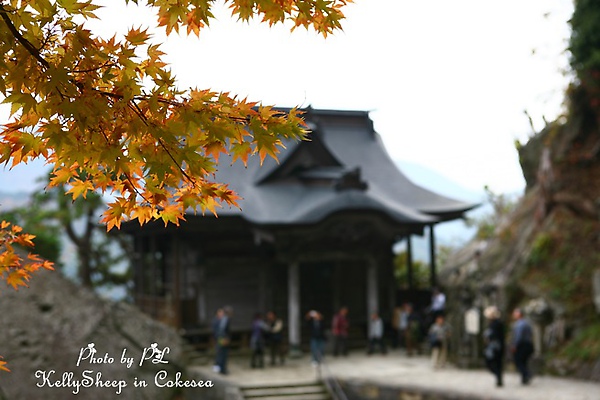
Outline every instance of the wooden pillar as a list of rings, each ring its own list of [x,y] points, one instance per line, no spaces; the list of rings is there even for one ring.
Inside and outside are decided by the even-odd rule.
[[[408,286],[410,292],[414,289],[413,262],[411,238],[409,234],[406,238],[406,251],[407,257],[406,255],[407,269],[407,274]]]
[[[174,313],[174,325],[178,328],[182,328],[182,318],[181,295],[181,283],[182,279],[181,268],[180,241],[176,234],[172,236],[172,247],[174,255],[174,264],[175,264],[173,280],[173,300],[174,304],[172,309]]]
[[[150,283],[152,299],[152,314],[155,318],[159,319],[160,318],[158,310],[159,309],[158,300],[159,292],[158,294],[157,280],[158,280],[156,252],[156,234],[152,233],[150,237],[150,253],[151,255],[150,259],[152,264],[151,267],[151,281]]]
[[[430,263],[430,286],[433,288],[437,286],[436,256],[435,239],[434,230],[434,224],[429,225],[429,231]]]
[[[379,300],[377,272],[377,264],[375,258],[369,257],[367,260],[366,276],[367,312],[367,322],[370,318],[370,314],[374,312],[379,312]]]
[[[344,284],[344,276],[341,263],[339,260],[334,263],[333,272],[332,288],[333,298],[333,309],[335,313],[343,306],[346,304],[342,304],[342,296],[341,291]]]
[[[267,304],[267,290],[268,286],[267,279],[267,270],[266,266],[261,264],[259,267],[259,289],[257,309],[266,311],[268,307]]]
[[[142,311],[146,311],[143,304],[144,296],[144,269],[143,262],[145,255],[145,251],[144,242],[141,235],[134,235],[134,249],[133,266],[134,288],[133,290],[135,303]]]
[[[389,310],[393,311],[397,305],[396,300],[398,288],[398,282],[394,273],[395,267],[394,256],[392,250],[392,245],[390,244],[388,256],[385,262],[387,274],[388,284],[388,294]]]
[[[206,267],[203,261],[197,266],[198,272],[198,280],[196,288],[196,297],[198,313],[199,323],[202,324],[208,324],[210,320],[208,314],[206,296]]]
[[[290,352],[293,353],[299,353],[301,341],[301,326],[300,303],[300,286],[299,263],[294,261],[288,264],[288,332]]]

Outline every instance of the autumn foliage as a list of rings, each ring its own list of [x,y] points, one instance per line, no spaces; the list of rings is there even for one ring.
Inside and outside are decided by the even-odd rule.
[[[177,224],[188,210],[215,212],[222,205],[236,205],[237,196],[225,185],[211,180],[221,154],[231,154],[233,159],[245,162],[251,155],[276,157],[283,139],[302,139],[306,134],[300,111],[293,109],[286,113],[230,94],[201,89],[178,89],[158,43],[151,43],[148,31],[142,28],[132,28],[122,37],[100,38],[85,27],[85,20],[94,19],[99,6],[90,0],[2,0],[0,5],[0,91],[4,103],[10,105],[11,119],[0,127],[0,162],[11,167],[40,157],[53,167],[51,185],[66,184],[73,199],[86,196],[91,191],[112,193],[113,199],[102,219],[109,230],[128,220],[137,220],[142,224],[154,219]],[[230,7],[233,17],[244,21],[256,16],[269,25],[288,21],[292,30],[298,27],[312,28],[325,36],[340,28],[343,7],[353,0],[231,0],[223,2]],[[215,0],[147,0],[143,5],[156,11],[158,26],[164,28],[167,34],[184,30],[197,36],[210,22]],[[27,268],[12,250],[12,244],[29,245],[31,238],[5,223],[0,232],[0,270],[9,284],[16,287],[23,285],[36,267],[49,265],[34,259]]]

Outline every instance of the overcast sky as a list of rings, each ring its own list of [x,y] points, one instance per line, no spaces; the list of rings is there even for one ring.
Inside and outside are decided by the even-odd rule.
[[[481,190],[485,184],[497,192],[520,192],[524,185],[514,145],[516,139],[524,141],[533,133],[524,110],[531,115],[536,129],[543,127],[543,117],[550,121],[560,113],[564,90],[568,82],[566,49],[569,32],[567,22],[573,7],[571,0],[506,0],[501,2],[482,0],[358,0],[347,8],[343,31],[325,39],[311,31],[299,30],[292,33],[285,27],[270,28],[256,23],[236,23],[224,8],[217,12],[218,19],[198,38],[173,35],[163,45],[181,88],[192,86],[236,93],[251,100],[282,106],[312,106],[316,108],[368,110],[393,159],[421,165],[437,172],[468,190]],[[152,26],[151,14],[139,9],[132,13],[113,6],[99,14],[104,20],[89,25],[105,37],[130,26]],[[20,168],[10,173],[0,169],[0,191],[13,191],[29,184],[29,176],[40,171],[38,167]],[[158,33],[156,41],[164,40]]]

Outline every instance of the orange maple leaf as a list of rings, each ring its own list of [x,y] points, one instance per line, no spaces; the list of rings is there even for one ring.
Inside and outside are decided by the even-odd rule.
[[[7,372],[11,372],[9,371],[11,370],[6,367],[7,363],[7,362],[0,360],[0,370],[6,371]],[[2,358],[1,355],[0,358]]]
[[[19,286],[23,286],[27,287],[26,281],[29,280],[30,276],[27,272],[21,269],[17,269],[10,272],[6,278],[6,283],[12,286],[17,291]]]

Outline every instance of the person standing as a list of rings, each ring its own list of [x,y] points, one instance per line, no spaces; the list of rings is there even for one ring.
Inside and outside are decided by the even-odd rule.
[[[430,309],[432,316],[432,320],[435,321],[438,315],[445,315],[446,303],[446,297],[444,293],[440,289],[436,287],[433,291]]]
[[[228,360],[228,352],[231,339],[230,328],[233,311],[231,307],[227,306],[220,310],[220,316],[213,326],[215,330],[216,346],[216,365],[217,369],[220,374],[228,374],[227,364]]]
[[[215,312],[215,316],[213,319],[211,326],[213,335],[213,339],[215,344],[215,358],[213,367],[213,371],[220,372],[220,362],[219,341],[220,327],[221,321],[224,316],[224,311],[221,307]]]
[[[347,357],[347,342],[349,327],[349,322],[347,317],[348,311],[347,307],[342,307],[337,314],[333,317],[332,326],[332,332],[334,340],[334,346],[333,355],[336,356],[340,354]]]
[[[448,341],[450,336],[450,329],[445,321],[445,317],[442,315],[438,315],[435,320],[435,321],[431,326],[428,333],[431,347],[431,352],[432,364],[434,368],[441,368],[446,365]]]
[[[401,318],[404,307],[396,306],[393,311],[391,325],[393,333],[392,336],[392,342],[391,344],[393,349],[403,346],[403,341],[401,329]]]
[[[512,332],[511,351],[513,355],[514,363],[521,376],[521,380],[522,384],[527,385],[531,380],[532,376],[528,366],[529,360],[533,354],[534,350],[533,341],[533,335],[531,325],[524,317],[521,309],[517,308],[513,312],[514,323]]]
[[[325,328],[322,314],[312,309],[307,315],[310,335],[310,344],[312,359],[312,364],[317,367],[322,362],[324,355],[325,343],[326,339]]]
[[[254,318],[251,329],[250,346],[252,351],[251,360],[251,368],[264,368],[264,357],[265,339],[265,335],[269,328],[267,324],[264,321],[261,314],[257,313]]]
[[[369,322],[368,335],[369,342],[368,347],[368,355],[373,354],[375,350],[375,346],[378,346],[382,354],[387,354],[387,351],[384,339],[384,325],[382,320],[377,312],[372,312],[371,318]]]
[[[485,342],[484,354],[485,362],[488,369],[493,373],[496,378],[496,387],[503,387],[503,362],[505,350],[505,327],[500,318],[500,312],[496,306],[489,306],[484,311],[484,316],[488,321],[488,325],[484,333],[484,344]]]
[[[406,351],[406,355],[410,357],[414,350],[414,341],[415,331],[417,328],[417,323],[414,316],[413,312],[413,308],[411,303],[404,303],[404,304],[400,313],[399,322],[399,327],[400,339]]]
[[[279,357],[279,361],[282,366],[284,364],[285,356],[283,346],[283,323],[281,319],[277,317],[273,311],[269,311],[267,314],[267,323],[269,327],[269,332],[267,337],[270,350],[270,355],[271,365],[276,365],[276,358]]]

